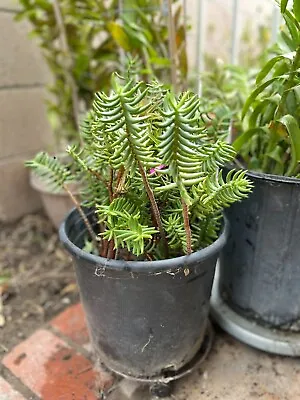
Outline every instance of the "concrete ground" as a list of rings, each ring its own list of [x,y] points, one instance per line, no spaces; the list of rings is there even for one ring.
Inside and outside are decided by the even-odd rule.
[[[177,386],[175,395],[177,400],[273,400],[300,400],[300,365],[299,360],[290,358],[271,355],[251,348],[241,343],[224,333],[218,333],[211,354],[201,369],[182,381]]]
[[[300,400],[300,361],[296,359],[271,355],[251,348],[239,342],[223,332],[218,331],[211,353],[208,358],[200,368],[189,376],[177,382],[173,395],[168,399],[177,400]],[[137,388],[135,384],[123,383],[111,395],[108,400],[146,400],[150,399],[147,388]]]

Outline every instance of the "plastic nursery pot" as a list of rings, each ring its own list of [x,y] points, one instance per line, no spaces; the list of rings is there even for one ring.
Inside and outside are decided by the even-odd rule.
[[[135,379],[161,378],[170,373],[176,372],[193,358],[201,346],[208,322],[209,303],[216,262],[220,251],[224,245],[228,234],[228,226],[226,222],[218,239],[211,246],[187,256],[157,261],[132,261],[110,260],[87,253],[82,250],[87,231],[78,211],[73,209],[62,224],[60,230],[60,239],[73,257],[83,306],[96,358],[118,374]],[[94,227],[96,222],[92,211],[85,212]]]
[[[300,292],[299,288],[300,272],[300,180],[272,175],[249,172],[248,177],[254,182],[254,189],[247,199],[233,205],[226,211],[226,215],[229,220],[231,229],[228,241],[220,256],[220,265],[218,287],[218,294],[223,302],[237,315],[235,316],[229,309],[227,317],[223,303],[223,309],[219,298],[218,304],[213,300],[213,314],[223,328],[247,343],[262,349],[281,354],[294,355],[300,352],[300,343],[297,336],[298,350],[291,349],[288,343],[289,339],[286,333],[292,331],[300,331]],[[256,322],[256,326],[252,323],[247,325],[247,321]],[[276,330],[285,330],[282,334]]]

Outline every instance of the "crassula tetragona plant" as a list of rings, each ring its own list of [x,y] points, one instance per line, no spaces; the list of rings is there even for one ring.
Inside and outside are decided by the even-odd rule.
[[[92,107],[81,129],[83,148],[69,147],[67,151],[72,160],[72,168],[66,167],[45,153],[41,153],[26,164],[35,170],[54,189],[64,188],[70,195],[88,227],[94,253],[109,258],[142,259],[154,260],[189,254],[210,244],[217,238],[222,222],[222,210],[229,205],[246,197],[251,189],[251,185],[245,176],[245,171],[230,171],[225,178],[221,167],[235,158],[235,152],[231,145],[217,138],[217,131],[224,129],[222,118],[217,121],[216,113],[203,114],[203,103],[197,95],[187,92],[176,95],[157,83],[147,84],[130,78],[124,79],[115,74],[112,78],[112,89],[109,95],[97,93]],[[80,206],[70,190],[70,183],[80,176],[83,185],[82,196],[84,206],[92,208],[97,216],[97,226],[92,228]],[[72,169],[80,172],[72,173]]]

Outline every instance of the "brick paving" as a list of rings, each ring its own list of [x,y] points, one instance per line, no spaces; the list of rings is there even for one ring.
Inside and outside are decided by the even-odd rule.
[[[113,384],[114,379],[112,375],[98,367],[96,373],[85,349],[89,340],[81,304],[77,304],[70,307],[50,322],[50,324],[38,330],[10,351],[2,360],[2,364],[40,399],[45,400],[96,400],[100,398],[100,391],[109,389]],[[10,384],[1,377],[0,382],[0,400],[24,400],[26,397],[14,390]]]
[[[0,400],[24,400],[26,399],[9,384],[9,383],[5,381],[5,379],[0,376]]]
[[[70,307],[60,314],[50,322],[50,325],[58,332],[70,338],[74,342],[80,345],[85,345],[89,343],[89,338],[88,333],[85,322],[85,318],[83,310],[81,304],[77,304]]]
[[[114,377],[104,369],[100,367],[95,372],[88,350],[88,335],[84,320],[84,315],[80,303],[67,309],[48,324],[40,328],[10,351],[3,359],[4,377],[0,378],[0,400],[103,400],[102,394],[114,385]],[[175,386],[174,399],[180,400],[300,400],[300,366],[299,359],[275,356],[253,349],[240,343],[223,332],[218,332],[212,350],[207,360],[201,366],[189,376],[179,381]],[[148,389],[139,388],[133,384],[123,380],[106,400],[149,400]]]

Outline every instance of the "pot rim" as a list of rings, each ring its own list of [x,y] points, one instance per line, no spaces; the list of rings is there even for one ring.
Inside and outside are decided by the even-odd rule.
[[[296,184],[300,185],[300,179],[294,177],[290,177],[279,175],[270,174],[257,172],[250,170],[252,171],[247,171],[247,175],[256,179],[261,179],[270,181],[275,182],[285,183],[290,184]]]
[[[278,175],[261,172],[256,171],[252,170],[248,170],[247,168],[244,168],[235,164],[232,164],[227,166],[231,169],[242,170],[240,169],[246,170],[246,174],[250,177],[255,179],[264,180],[275,182],[285,183],[290,184],[299,184],[300,186],[300,179],[293,177],[289,177],[282,175]]]
[[[149,261],[131,261],[108,259],[85,252],[73,243],[69,238],[66,229],[67,222],[74,216],[74,213],[78,213],[77,209],[73,208],[67,215],[61,224],[59,230],[59,236],[60,240],[68,251],[77,258],[80,258],[91,263],[97,264],[115,270],[124,270],[140,272],[162,270],[174,270],[174,269],[187,266],[196,262],[203,261],[216,254],[219,253],[226,243],[229,233],[229,222],[223,214],[224,225],[219,237],[210,245],[191,254],[168,259]]]

